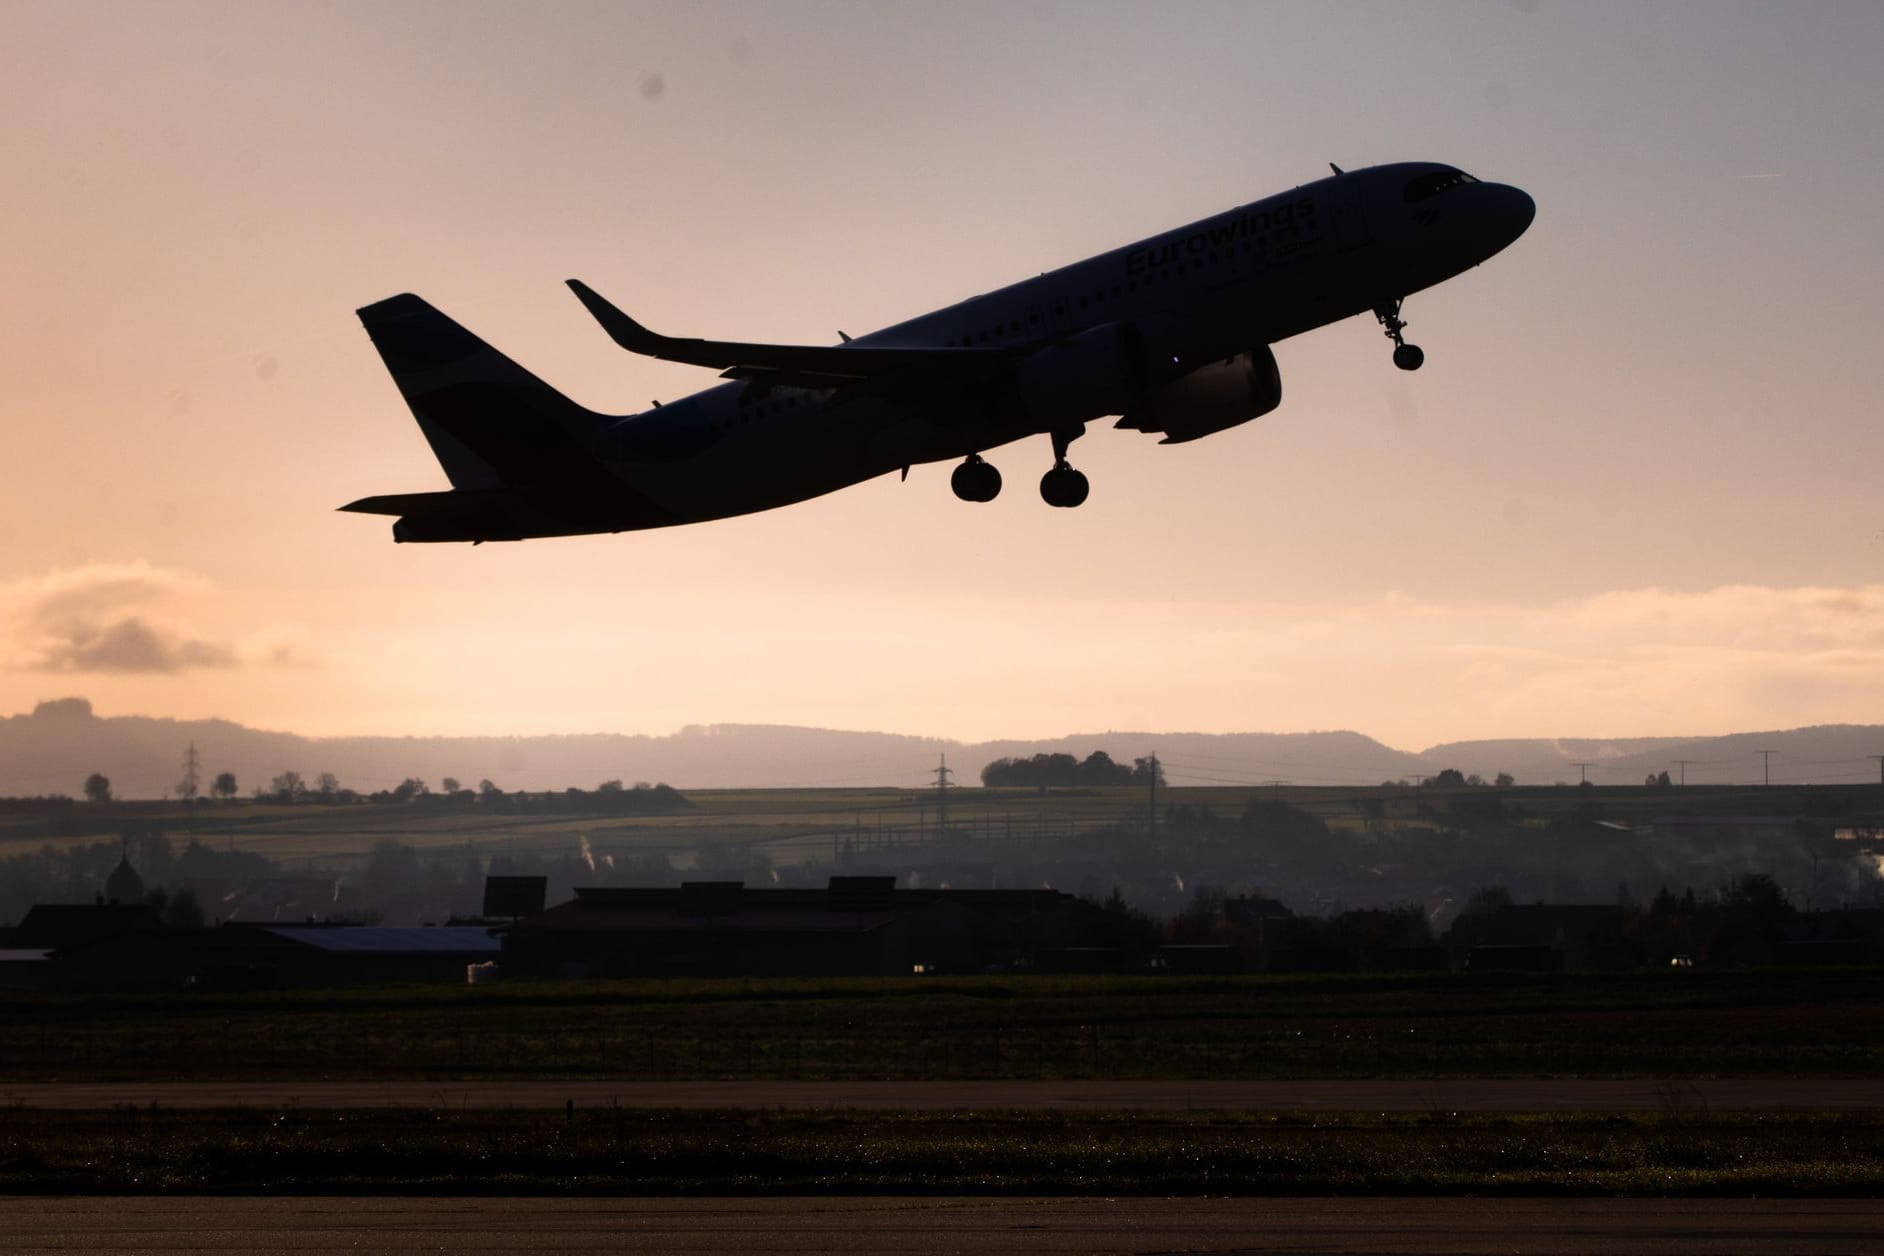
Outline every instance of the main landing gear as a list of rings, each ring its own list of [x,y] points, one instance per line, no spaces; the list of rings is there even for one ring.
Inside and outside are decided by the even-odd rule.
[[[956,496],[964,501],[977,502],[990,502],[999,494],[1002,484],[1001,476],[997,468],[983,460],[979,454],[972,454],[951,474],[951,486]]]
[[[1040,480],[1040,495],[1048,505],[1060,508],[1073,508],[1082,504],[1088,497],[1090,486],[1086,476],[1072,467],[1066,460],[1067,446],[1085,432],[1083,424],[1077,428],[1055,431],[1051,435],[1055,460],[1053,467]]]
[[[1087,499],[1090,489],[1087,477],[1069,464],[1066,458],[1067,446],[1085,432],[1084,425],[1051,433],[1055,458],[1054,466],[1040,480],[1040,494],[1047,505],[1063,508],[1077,507]],[[959,499],[971,502],[991,502],[1000,492],[1003,481],[999,471],[977,454],[971,454],[951,473],[951,488]]]
[[[1403,302],[1397,299],[1375,308],[1374,314],[1385,330],[1385,335],[1392,340],[1395,346],[1392,356],[1394,366],[1406,371],[1418,370],[1424,362],[1424,352],[1416,345],[1405,343],[1403,332],[1407,323],[1398,316]]]

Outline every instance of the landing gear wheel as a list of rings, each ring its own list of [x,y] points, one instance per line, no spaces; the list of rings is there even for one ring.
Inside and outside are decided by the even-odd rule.
[[[990,502],[999,494],[1002,484],[1000,473],[994,466],[982,460],[979,455],[972,455],[958,466],[951,475],[951,488],[959,499],[972,502]]]
[[[1397,299],[1388,303],[1375,307],[1374,315],[1384,328],[1384,333],[1395,345],[1392,357],[1395,366],[1402,370],[1411,371],[1419,369],[1424,361],[1423,351],[1417,346],[1405,343],[1403,332],[1408,324],[1399,315],[1403,302]]]
[[[1090,489],[1089,481],[1084,474],[1062,462],[1044,475],[1040,483],[1041,496],[1048,505],[1060,508],[1074,508],[1080,505],[1087,499]]]

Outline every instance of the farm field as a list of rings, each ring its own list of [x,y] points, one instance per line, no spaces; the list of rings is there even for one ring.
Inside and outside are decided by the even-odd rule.
[[[1649,1113],[1584,1115],[1176,1113],[1047,1113],[662,1111],[598,1107],[558,1112],[248,1110],[0,1113],[0,1193],[160,1193],[590,1195],[785,1194],[1322,1195],[1872,1196],[1884,1189],[1884,1122],[1874,1114]]]
[[[961,788],[949,790],[945,824],[933,790],[848,788],[696,791],[685,795],[686,806],[662,814],[622,815],[559,800],[554,808],[518,795],[502,811],[471,804],[274,804],[251,801],[186,808],[176,803],[77,804],[43,811],[18,806],[0,816],[0,857],[28,849],[87,845],[129,833],[161,831],[177,843],[195,838],[222,849],[260,853],[294,871],[329,872],[356,866],[376,842],[391,840],[427,852],[570,854],[585,840],[597,854],[664,856],[684,871],[703,848],[760,851],[778,868],[831,861],[841,852],[926,852],[942,847],[958,857],[1021,840],[1063,839],[1110,828],[1143,829],[1149,800],[1143,788],[1110,787],[1069,789]],[[1615,822],[1643,824],[1662,814],[1835,814],[1857,803],[1875,808],[1881,790],[1875,786],[1774,788],[1698,786],[1682,789],[1535,787],[1507,788],[1183,786],[1159,788],[1159,807],[1234,818],[1253,802],[1279,803],[1311,813],[1334,829],[1357,832],[1372,824],[1420,823],[1424,814],[1462,797],[1497,800],[1538,828],[1556,817],[1596,807]]]
[[[1362,977],[1255,976],[1231,978],[1023,977],[535,983],[288,993],[110,996],[0,995],[0,1074],[13,1081],[595,1079],[1227,1079],[1373,1077],[1874,1077],[1884,1074],[1884,970],[1751,970],[1578,974],[1445,974]]]

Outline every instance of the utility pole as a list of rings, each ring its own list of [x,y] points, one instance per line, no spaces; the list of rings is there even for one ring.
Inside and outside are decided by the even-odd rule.
[[[1770,757],[1776,751],[1770,750],[1761,750],[1757,752],[1763,756],[1763,787],[1770,787]]]
[[[938,826],[936,832],[938,839],[946,832],[947,808],[947,792],[950,787],[950,779],[951,773],[946,764],[946,754],[941,754],[938,768],[934,771],[937,787]]]
[[[1679,782],[1681,786],[1685,787],[1685,767],[1694,761],[1682,759],[1674,761],[1679,770]]]
[[[1157,820],[1156,797],[1159,773],[1159,764],[1155,750],[1148,758],[1148,779],[1149,791],[1148,814],[1148,834],[1151,846],[1155,849]]]
[[[1574,762],[1571,766],[1577,766],[1580,771],[1580,776],[1579,787],[1588,784],[1587,777],[1587,769],[1594,765],[1589,762]]]

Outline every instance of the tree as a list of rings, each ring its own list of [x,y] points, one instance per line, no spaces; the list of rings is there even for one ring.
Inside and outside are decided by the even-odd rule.
[[[428,787],[421,778],[409,778],[404,779],[391,793],[395,801],[404,802],[409,802],[418,797],[429,793]]]
[[[441,779],[441,784],[442,788],[446,794],[451,795],[458,793],[461,787],[459,780],[454,777],[447,776]]]
[[[269,796],[282,803],[298,803],[305,800],[307,793],[306,783],[299,773],[289,769],[279,774],[272,779],[268,792]]]
[[[103,803],[112,801],[111,783],[104,774],[95,772],[86,778],[83,785],[84,795],[89,802]]]
[[[336,775],[331,772],[322,772],[316,777],[315,791],[323,802],[332,802],[340,791],[340,784]]]
[[[238,794],[238,786],[237,779],[234,773],[227,771],[220,773],[215,777],[211,787],[211,792],[217,797],[227,802],[232,800]]]
[[[173,928],[203,928],[206,922],[205,914],[192,891],[185,889],[178,891],[169,901],[168,906],[163,915],[165,926]]]
[[[1509,890],[1501,886],[1493,885],[1481,889],[1470,898],[1460,914],[1464,916],[1489,915],[1513,905]]]
[[[601,782],[597,788],[597,792],[604,793],[622,793],[624,788],[622,779],[616,778]]]
[[[1494,786],[1497,788],[1509,788],[1515,786],[1515,779],[1510,773],[1504,772],[1499,772],[1494,779]]]
[[[1098,786],[1130,784],[1133,769],[1117,763],[1104,750],[1094,750],[1079,766],[1079,776],[1083,784]]]
[[[1723,903],[1729,911],[1748,915],[1764,923],[1793,915],[1795,910],[1778,883],[1769,874],[1753,873],[1738,878],[1723,896]]]
[[[1440,771],[1428,779],[1427,784],[1440,787],[1463,787],[1468,783],[1463,773],[1456,768],[1448,768]]]
[[[504,791],[489,779],[485,778],[480,780],[477,791],[482,800],[492,801],[503,797]]]
[[[362,877],[363,883],[378,894],[388,896],[416,891],[423,885],[423,871],[415,849],[391,839],[382,839],[375,844],[370,853]]]
[[[1133,784],[1150,784],[1155,774],[1156,785],[1165,785],[1164,764],[1153,755],[1134,759],[1131,779]]]

